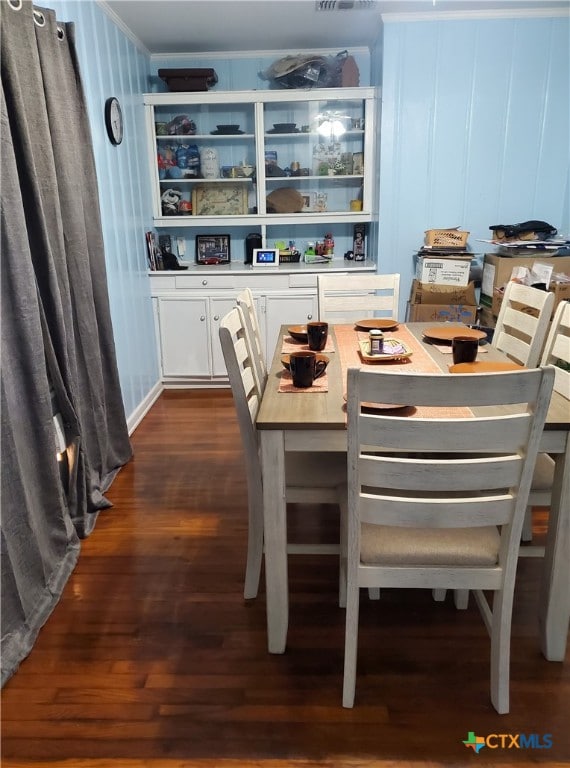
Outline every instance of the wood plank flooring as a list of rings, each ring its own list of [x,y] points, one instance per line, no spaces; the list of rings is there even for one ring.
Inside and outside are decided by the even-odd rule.
[[[32,652],[2,691],[2,766],[82,768],[305,768],[364,768],[402,766],[518,765],[530,762],[562,766],[570,761],[570,664],[547,663],[539,652],[536,619],[538,559],[520,560],[513,624],[510,715],[497,716],[489,701],[489,641],[473,600],[467,611],[456,611],[449,596],[445,603],[434,603],[428,591],[385,591],[379,603],[362,598],[356,707],[348,711],[341,707],[344,614],[337,604],[337,560],[331,556],[290,557],[291,614],[287,653],[276,657],[266,651],[264,591],[255,601],[244,602],[242,595],[246,534],[246,490],[240,441],[230,392],[205,390],[164,392],[133,436],[134,459],[121,471],[108,494],[114,508],[100,514],[93,534],[83,542],[79,562],[54,613],[45,625]],[[477,756],[462,744],[471,730],[477,734],[552,734],[552,749],[483,749]],[[295,507],[291,511],[291,538],[313,536],[326,541],[337,537],[334,507]]]

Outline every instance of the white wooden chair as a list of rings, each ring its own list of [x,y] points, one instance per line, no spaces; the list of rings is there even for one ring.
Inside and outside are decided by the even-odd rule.
[[[493,336],[492,346],[502,351],[519,364],[532,368],[538,365],[548,331],[554,299],[552,293],[516,283],[511,281],[507,284]]]
[[[263,510],[262,475],[259,452],[258,436],[255,424],[262,394],[257,388],[252,360],[252,354],[247,340],[244,317],[240,307],[235,307],[220,321],[219,336],[235,404],[245,458],[248,493],[248,541],[244,595],[246,599],[257,597],[263,552]],[[291,452],[286,455],[286,498],[288,503],[322,503],[338,505],[343,491],[339,486],[346,482],[346,455],[342,453],[303,453]],[[288,552],[298,554],[339,554],[338,544],[288,544]]]
[[[267,379],[267,367],[265,355],[263,349],[263,343],[254,299],[250,288],[244,288],[237,297],[237,304],[241,308],[246,332],[252,352],[254,374],[259,392],[263,392]]]
[[[509,657],[512,604],[520,536],[536,455],[553,385],[554,373],[551,368],[467,375],[397,373],[350,369],[348,373],[348,505],[343,507],[341,574],[347,573],[345,655],[343,706],[354,706],[360,587],[454,589],[461,605],[472,589],[491,638],[491,699],[499,714],[509,711]],[[516,413],[473,417],[417,418],[361,408],[363,403],[398,402],[403,391],[414,405],[456,408],[517,404]],[[494,591],[491,609],[482,591]]]
[[[561,302],[556,310],[545,345],[541,361],[541,366],[551,365],[555,367],[554,389],[570,401],[570,302]],[[523,542],[532,542],[532,506],[550,506],[554,472],[554,461],[548,454],[539,453],[537,458],[522,535]],[[544,555],[544,547],[536,546],[522,546],[520,556],[535,557]]]
[[[353,275],[317,275],[319,320],[337,323],[347,323],[374,316],[398,319],[399,309],[399,296],[400,274],[379,275],[375,274]]]

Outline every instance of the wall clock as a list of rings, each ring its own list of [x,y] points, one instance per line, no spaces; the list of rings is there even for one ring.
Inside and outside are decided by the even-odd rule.
[[[116,97],[109,97],[105,103],[105,123],[107,132],[109,139],[113,145],[119,145],[123,139],[123,117],[120,103]]]

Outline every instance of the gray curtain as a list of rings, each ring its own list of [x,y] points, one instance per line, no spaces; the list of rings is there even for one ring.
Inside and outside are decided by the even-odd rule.
[[[1,324],[2,362],[1,401],[2,499],[1,550],[2,602],[2,684],[30,650],[41,627],[53,609],[76,562],[81,539],[92,531],[99,511],[111,506],[104,494],[120,467],[130,459],[131,451],[118,376],[109,307],[96,175],[89,126],[75,49],[73,24],[59,23],[53,11],[15,0],[2,0],[1,28],[2,121],[1,126]],[[57,463],[53,411],[60,412],[64,426],[66,451]]]

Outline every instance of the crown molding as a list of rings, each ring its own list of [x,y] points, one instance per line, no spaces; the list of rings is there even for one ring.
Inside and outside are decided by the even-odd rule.
[[[151,56],[150,52],[139,39],[113,10],[110,8],[105,0],[96,0],[96,3],[121,31],[135,46],[139,51],[148,57]]]
[[[430,21],[474,20],[513,19],[551,18],[555,17],[570,18],[570,7],[566,9],[548,8],[520,9],[506,9],[458,11],[442,11],[407,13],[386,13],[380,15],[383,23],[423,22]]]

